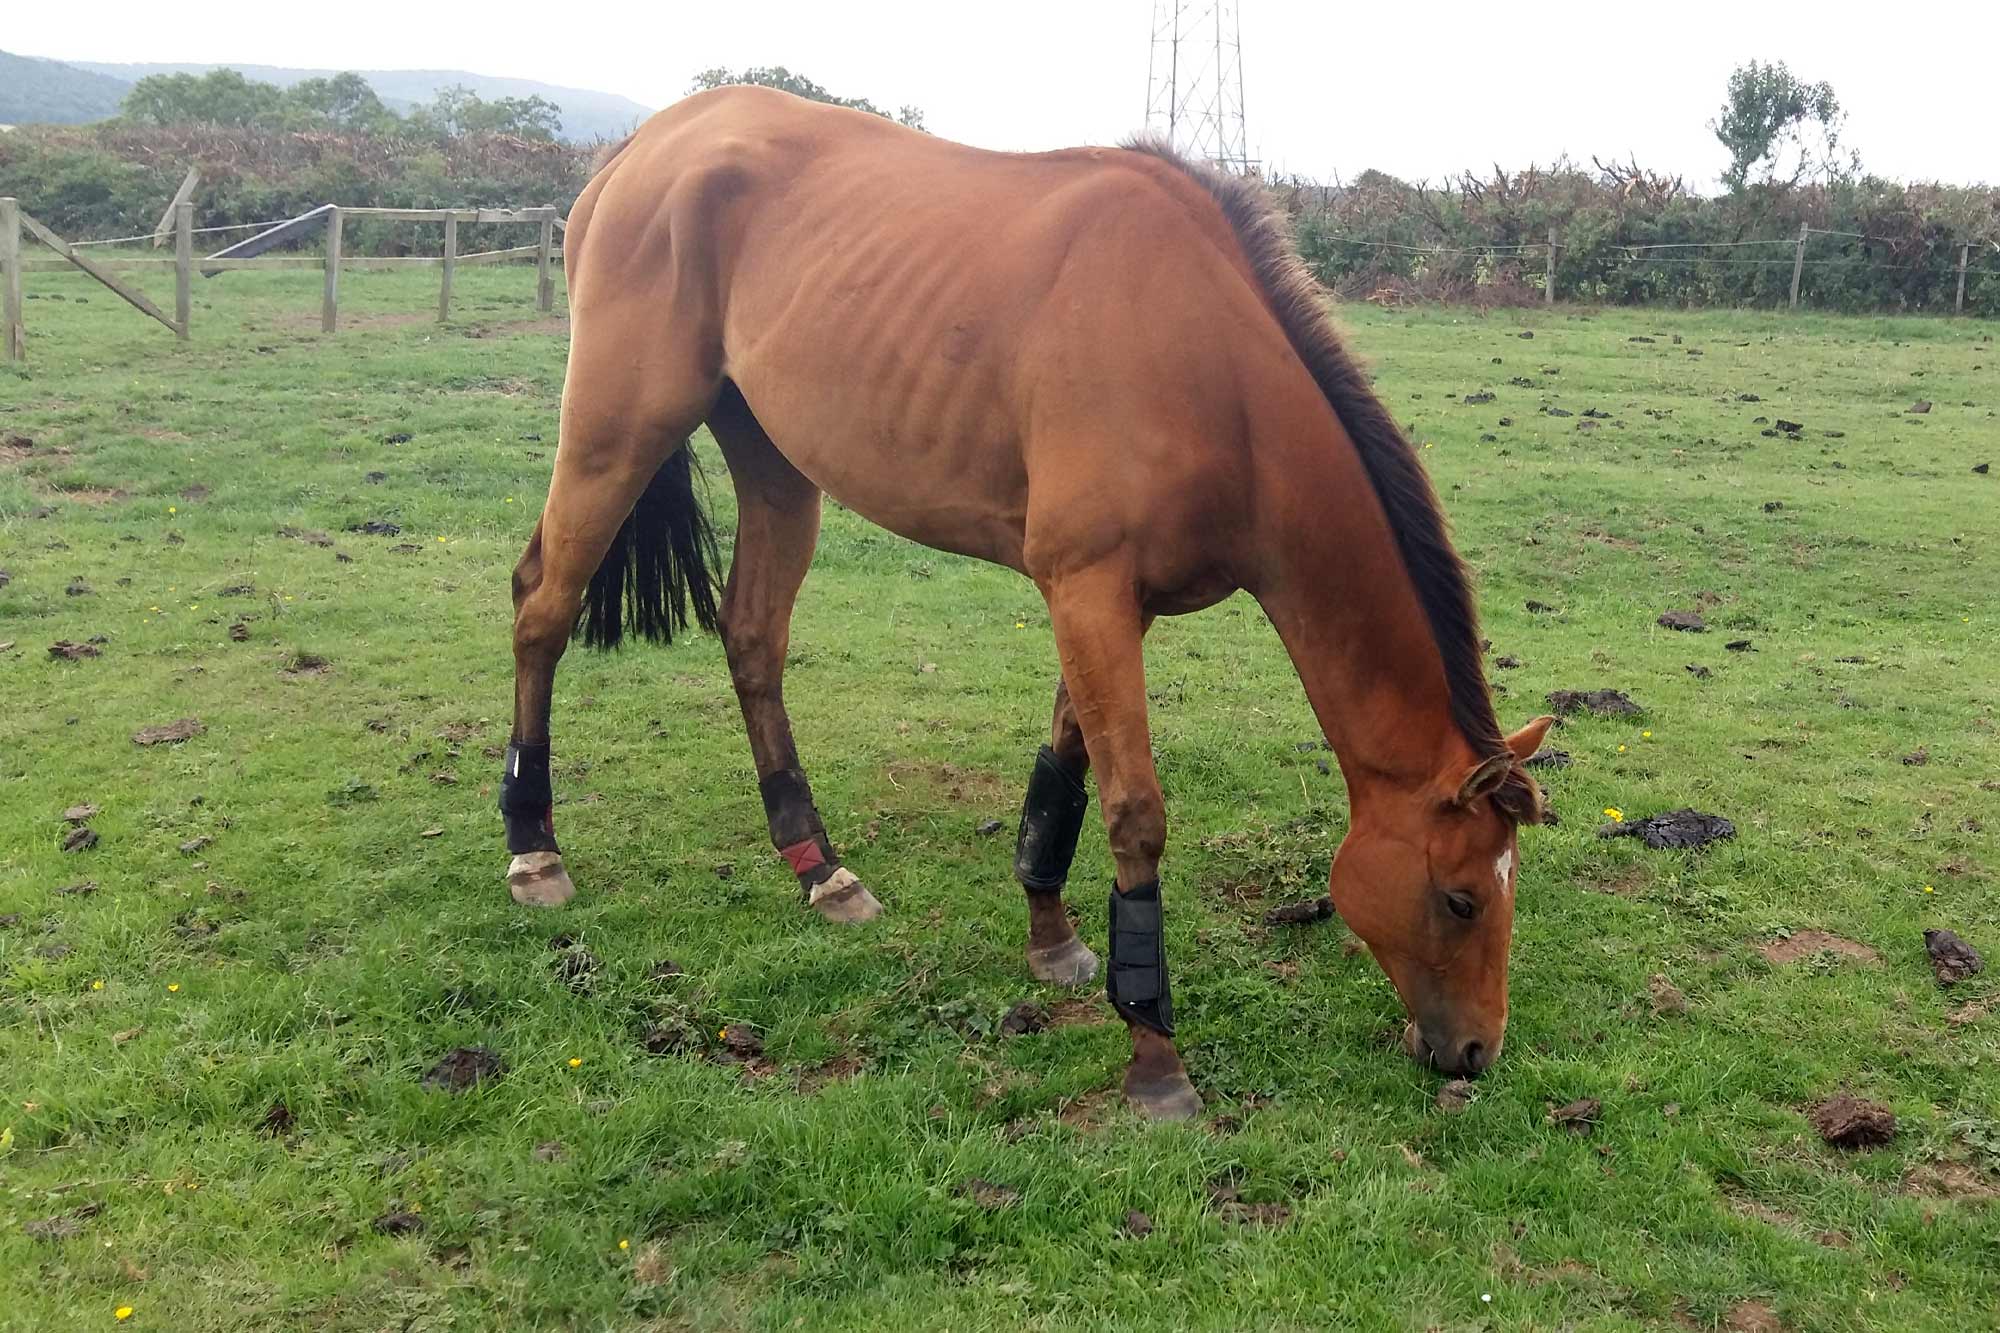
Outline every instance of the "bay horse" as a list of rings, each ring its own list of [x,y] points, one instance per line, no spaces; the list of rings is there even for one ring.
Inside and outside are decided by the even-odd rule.
[[[1330,901],[1372,952],[1407,1007],[1406,1049],[1445,1072],[1477,1074],[1501,1051],[1519,825],[1543,819],[1542,794],[1522,767],[1553,719],[1502,735],[1492,708],[1468,581],[1421,463],[1341,341],[1261,187],[1186,163],[1159,145],[1012,154],[975,150],[859,112],[747,86],[693,95],[656,115],[615,150],[575,203],[564,244],[572,333],[552,481],[543,513],[513,576],[516,701],[501,790],[515,900],[557,906],[575,893],[552,830],[549,733],[553,673],[569,639],[615,647],[627,631],[664,641],[689,621],[719,633],[744,718],[772,839],[819,917],[854,924],[883,910],[828,839],[795,747],[781,692],[791,613],[816,545],[823,494],[910,541],[1003,565],[1032,578],[1048,606],[1060,666],[1051,733],[1029,775],[1013,869],[1028,893],[1028,970],[1054,985],[1085,985],[1099,966],[1067,918],[1061,898],[1094,776],[1117,875],[1109,897],[1108,997],[1130,1029],[1126,1100],[1153,1118],[1193,1116],[1201,1105],[1176,1048],[1158,882],[1167,824],[1150,741],[1141,640],[1154,617],[1194,612],[1247,589],[1273,624],[1346,779],[1352,822],[1330,868]],[[718,560],[686,442],[705,422],[722,452],[739,500],[732,560],[718,603],[710,571]]]

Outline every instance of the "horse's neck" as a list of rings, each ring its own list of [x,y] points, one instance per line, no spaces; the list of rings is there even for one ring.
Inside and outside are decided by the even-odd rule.
[[[1287,460],[1284,499],[1265,507],[1260,525],[1269,577],[1257,595],[1287,649],[1324,735],[1338,756],[1352,792],[1358,780],[1377,778],[1402,787],[1428,782],[1470,751],[1452,718],[1445,664],[1383,512],[1346,440],[1341,438]]]

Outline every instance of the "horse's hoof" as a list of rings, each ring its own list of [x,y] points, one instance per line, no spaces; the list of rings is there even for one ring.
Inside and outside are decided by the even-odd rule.
[[[825,920],[841,924],[860,924],[874,919],[882,913],[883,907],[861,880],[845,867],[838,867],[830,877],[809,891],[809,903]]]
[[[1041,982],[1068,987],[1079,987],[1090,983],[1097,974],[1098,959],[1077,937],[1073,937],[1057,945],[1028,948],[1027,961],[1032,976]]]
[[[1123,1090],[1127,1104],[1147,1119],[1159,1121],[1179,1121],[1193,1119],[1202,1112],[1202,1100],[1183,1070],[1176,1069],[1170,1073],[1147,1079],[1136,1078],[1129,1073],[1125,1080]]]
[[[529,906],[560,907],[575,896],[576,888],[567,874],[560,853],[549,851],[537,851],[514,856],[506,873],[511,898],[518,904]]]

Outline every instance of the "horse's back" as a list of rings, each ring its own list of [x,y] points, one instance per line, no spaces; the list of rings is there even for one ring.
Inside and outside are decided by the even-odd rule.
[[[1101,147],[1018,155],[970,148],[868,115],[755,87],[700,93],[654,116],[616,155],[578,201],[585,233],[572,258],[572,306],[581,338],[600,304],[624,309],[663,336],[701,337],[786,457],[824,490],[875,521],[914,540],[1023,567],[1032,475],[1042,495],[1094,496],[1091,522],[1228,524],[1241,474],[1227,460],[1244,442],[1244,357],[1289,358],[1226,220],[1199,184],[1150,155]],[[1149,510],[1122,516],[1134,474],[1151,477]]]

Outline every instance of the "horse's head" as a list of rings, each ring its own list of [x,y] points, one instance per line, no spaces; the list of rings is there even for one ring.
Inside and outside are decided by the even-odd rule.
[[[1428,786],[1353,790],[1353,825],[1332,862],[1329,896],[1349,927],[1365,942],[1394,985],[1411,1017],[1403,1041],[1412,1057],[1452,1074],[1476,1074],[1498,1059],[1508,1012],[1507,974],[1514,913],[1517,825],[1547,820],[1539,789],[1519,764],[1535,752],[1554,719],[1543,716],[1507,738],[1508,751],[1440,777]]]

